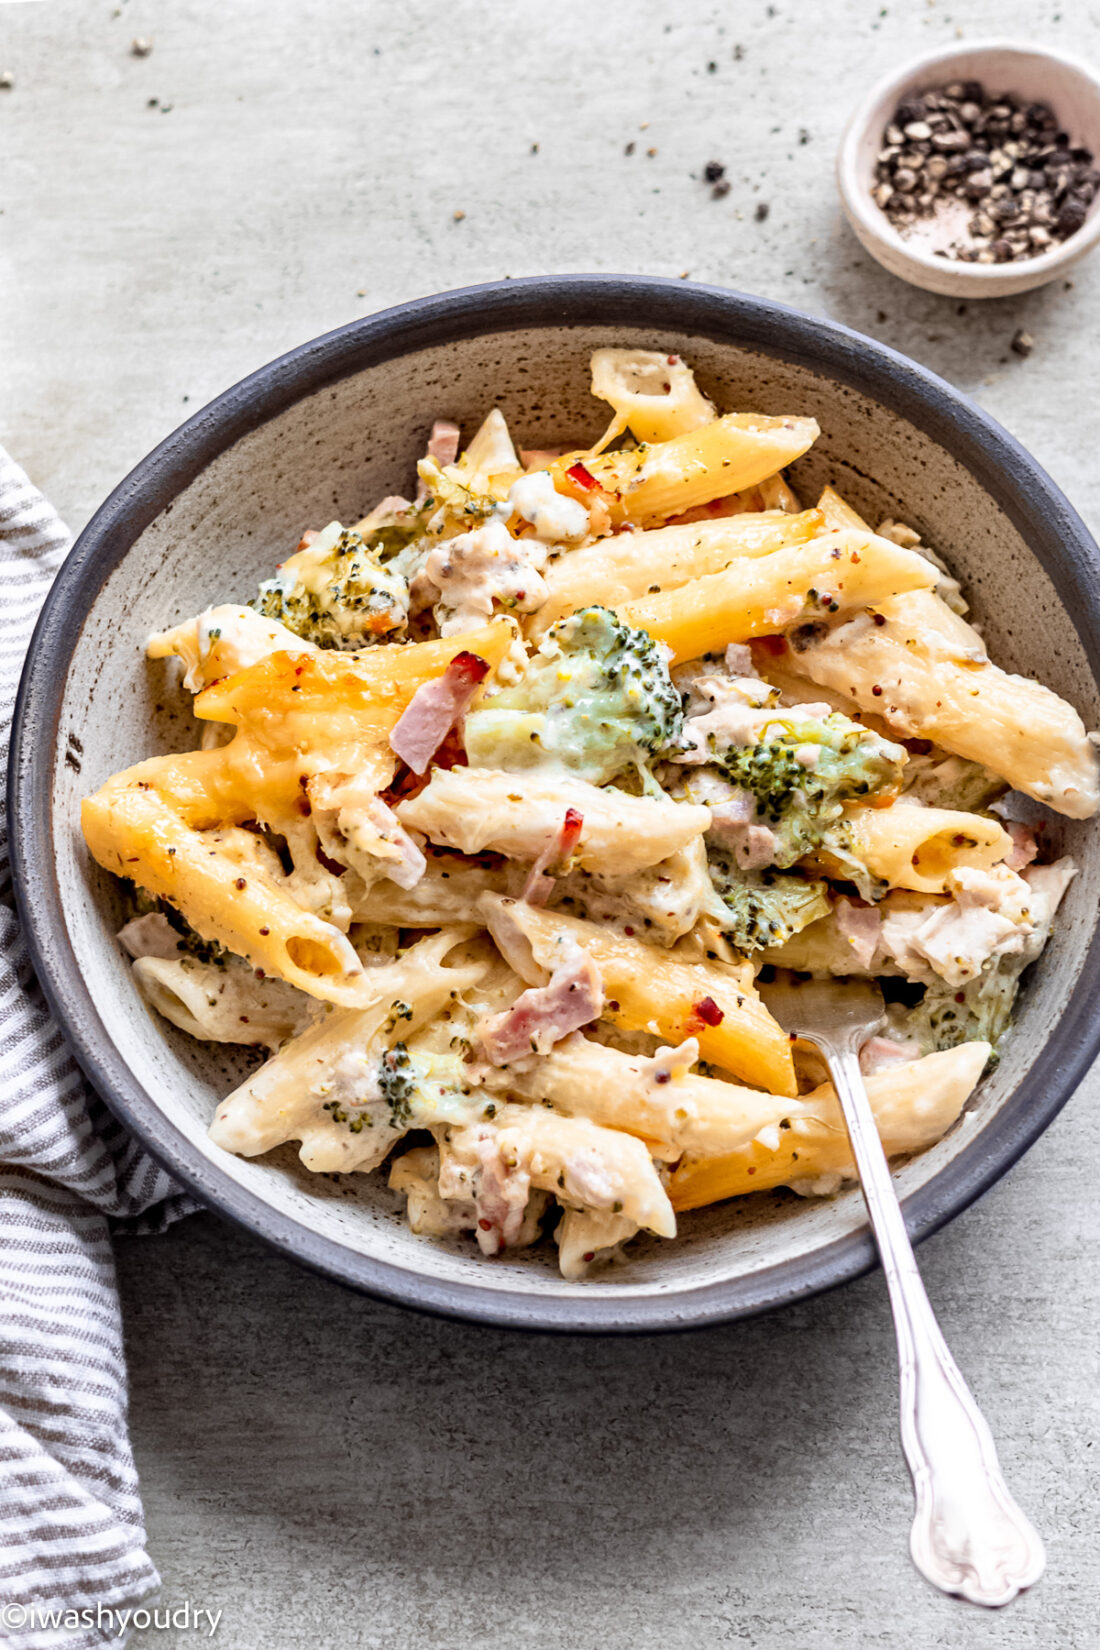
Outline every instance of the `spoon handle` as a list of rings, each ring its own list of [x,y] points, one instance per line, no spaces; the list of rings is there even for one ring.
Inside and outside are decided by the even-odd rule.
[[[871,1224],[887,1280],[896,1332],[900,1370],[900,1428],[902,1445],[914,1486],[915,1514],[910,1537],[911,1559],[927,1580],[944,1591],[990,1607],[1005,1605],[1040,1577],[1046,1560],[1040,1537],[1010,1495],[1000,1470],[992,1435],[945,1342],[922,1282],[858,1063],[858,1038],[818,1046],[826,1057],[845,1118]]]

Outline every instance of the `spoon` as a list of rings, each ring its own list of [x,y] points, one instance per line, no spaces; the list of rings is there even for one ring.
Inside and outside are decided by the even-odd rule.
[[[763,994],[770,1010],[791,1037],[814,1046],[826,1062],[845,1121],[871,1224],[888,1285],[899,1353],[901,1442],[913,1483],[915,1514],[910,1536],[911,1559],[927,1580],[944,1591],[988,1607],[1004,1606],[1039,1578],[1046,1562],[1042,1541],[1011,1496],[1001,1474],[991,1432],[948,1349],[923,1286],[860,1069],[859,1050],[885,1023],[883,1000],[876,986],[864,980],[827,980],[764,987]]]

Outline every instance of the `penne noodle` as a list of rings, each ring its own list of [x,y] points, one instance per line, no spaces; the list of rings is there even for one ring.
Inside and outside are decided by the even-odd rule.
[[[777,509],[631,533],[620,533],[563,555],[543,574],[549,597],[528,622],[528,632],[534,640],[542,636],[552,623],[582,607],[595,604],[613,608],[655,592],[678,588],[694,579],[720,571],[739,558],[763,556],[821,534],[825,520],[817,510],[791,515]]]
[[[444,968],[444,958],[471,930],[451,929],[422,940],[395,962],[369,971],[360,1007],[337,1009],[319,1019],[278,1052],[219,1104],[209,1132],[213,1143],[244,1158],[260,1155],[287,1141],[300,1140],[302,1161],[317,1172],[366,1170],[381,1161],[408,1126],[392,1126],[367,1114],[367,1126],[353,1131],[325,1111],[325,1106],[353,1105],[367,1094],[371,1064],[395,1038],[406,1039],[439,1012],[455,995],[479,982],[486,966],[475,961]]]
[[[870,606],[899,591],[926,588],[935,582],[935,570],[921,558],[871,534],[840,531],[757,558],[735,560],[726,570],[624,605],[619,611],[622,618],[670,647],[676,663],[698,658],[734,642],[745,642],[829,613]]]
[[[256,856],[245,858],[240,850],[256,841],[247,832],[221,832],[218,841],[190,827],[155,789],[112,781],[82,805],[84,837],[93,856],[106,870],[135,881],[149,894],[167,899],[203,938],[214,941],[304,991],[334,1003],[357,1004],[370,989],[358,956],[341,930],[301,907],[278,878]]]
[[[925,807],[899,800],[888,808],[849,808],[846,817],[852,853],[876,876],[893,888],[931,894],[944,892],[950,873],[963,866],[984,871],[1003,860],[1012,851],[1012,838],[999,822],[987,816],[953,810]]]
[[[743,1148],[767,1125],[788,1114],[796,1101],[680,1069],[667,1055],[647,1059],[596,1043],[576,1032],[529,1069],[508,1070],[505,1081],[510,1094],[643,1138],[654,1156],[674,1162],[686,1152],[705,1157],[719,1156]]]
[[[722,1156],[686,1156],[671,1175],[670,1193],[674,1209],[681,1212],[752,1192],[824,1176],[852,1179],[857,1177],[845,1124],[831,1084],[824,1084],[787,1109],[746,1146]],[[975,1041],[880,1071],[866,1079],[867,1092],[887,1157],[924,1150],[940,1138],[958,1117],[979,1080],[991,1050],[989,1044]]]
[[[612,524],[653,525],[675,515],[758,484],[802,455],[818,437],[819,427],[812,418],[783,418],[749,414],[730,414],[661,442],[637,448],[598,454],[571,453],[555,461],[550,470],[557,488],[587,504],[598,498],[607,506]]]
[[[750,965],[735,966],[717,961],[691,962],[603,926],[494,895],[485,895],[479,909],[506,961],[529,983],[542,983],[574,945],[586,951],[599,968],[605,995],[603,1018],[628,1030],[645,1030],[676,1044],[696,1037],[702,1058],[774,1093],[794,1095],[796,1087],[789,1039],[757,996]]]
[[[692,369],[679,357],[656,351],[601,348],[593,352],[590,363],[592,395],[609,402],[617,416],[613,429],[616,435],[628,427],[638,441],[648,443],[663,442],[716,420],[715,406],[699,391]]]
[[[581,817],[579,838],[569,863],[581,869],[627,875],[660,862],[701,836],[710,823],[709,809],[661,798],[635,797],[609,787],[602,788],[574,778],[560,778],[533,770],[514,773],[458,767],[434,770],[429,784],[416,796],[401,803],[395,811],[404,826],[421,832],[436,844],[473,855],[487,849],[531,862],[555,842],[568,809]]]
[[[1090,818],[1100,806],[1100,769],[1095,749],[1077,712],[1042,683],[1006,672],[989,660],[981,635],[930,589],[896,594],[879,604],[874,624],[855,621],[808,641],[790,661],[792,669],[864,711],[873,712],[904,737],[927,739],[951,753],[985,765],[1016,789],[1072,818]],[[827,488],[817,506],[834,525],[853,525],[861,520],[835,491]]]

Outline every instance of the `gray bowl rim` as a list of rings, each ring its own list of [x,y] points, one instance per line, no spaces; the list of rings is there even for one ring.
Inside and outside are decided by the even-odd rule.
[[[361,1254],[305,1228],[223,1174],[168,1120],[129,1070],[96,1011],[69,936],[53,866],[52,773],[67,666],[87,612],[104,583],[148,525],[218,454],[298,401],[364,369],[422,349],[479,336],[535,328],[598,326],[695,334],[823,372],[879,402],[949,448],[1007,513],[1043,567],[1075,624],[1094,677],[1100,675],[1100,552],[1082,521],[1044,470],[1002,426],[945,381],[892,349],[836,323],[728,289],[653,277],[577,274],[488,283],[418,299],[355,321],[293,349],[246,377],[192,416],[136,466],[95,513],[58,574],[34,630],[15,705],[9,763],[9,826],[17,905],[35,974],[83,1072],[118,1118],[201,1203],[243,1226],[283,1254],[370,1296],[444,1317],[534,1331],[606,1333],[673,1331],[712,1325],[773,1309],[851,1280],[877,1264],[868,1228],[742,1278],[643,1296],[577,1293],[556,1298],[440,1280]],[[983,1194],[1019,1159],[1065,1104],[1100,1049],[1100,1019],[1091,1008],[1100,980],[1100,930],[1094,935],[1069,1002],[1028,1073],[981,1133],[927,1183],[905,1199],[905,1218],[914,1241],[929,1236]]]

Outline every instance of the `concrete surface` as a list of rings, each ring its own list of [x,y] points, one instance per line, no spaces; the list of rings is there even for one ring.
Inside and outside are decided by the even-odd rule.
[[[904,288],[869,263],[838,218],[830,165],[844,117],[870,76],[960,32],[1037,37],[1100,61],[1100,16],[1072,0],[870,5],[850,0],[576,4],[313,0],[49,0],[0,6],[0,63],[16,80],[0,97],[0,435],[78,528],[114,483],[191,409],[279,350],[360,314],[413,295],[498,275],[582,269],[691,273],[835,316],[912,354],[973,392],[1038,454],[1095,526],[1100,520],[1093,383],[1100,360],[1100,262],[1052,290],[971,310]],[[234,1650],[408,1646],[410,1650],[703,1650],[707,1647],[1064,1650],[1100,1645],[1097,1476],[1100,1144],[1092,1121],[1097,1073],[1011,1177],[921,1253],[950,1342],[985,1405],[1011,1479],[1046,1535],[1051,1567],[1040,1589],[1004,1614],[983,1617],[926,1590],[905,1560],[908,1493],[894,1435],[895,1389],[889,1319],[877,1277],[779,1316],[703,1335],[629,1342],[534,1341],[417,1319],[341,1293],[206,1216],[119,1252],[132,1364],[134,1437],[164,1601],[224,1609],[217,1639]],[[712,157],[728,166],[731,194],[715,202],[697,176]],[[1027,362],[1007,349],[1021,324],[1037,338]],[[130,55],[134,35],[153,36],[151,57]],[[173,1650],[192,1635],[146,1634]]]

